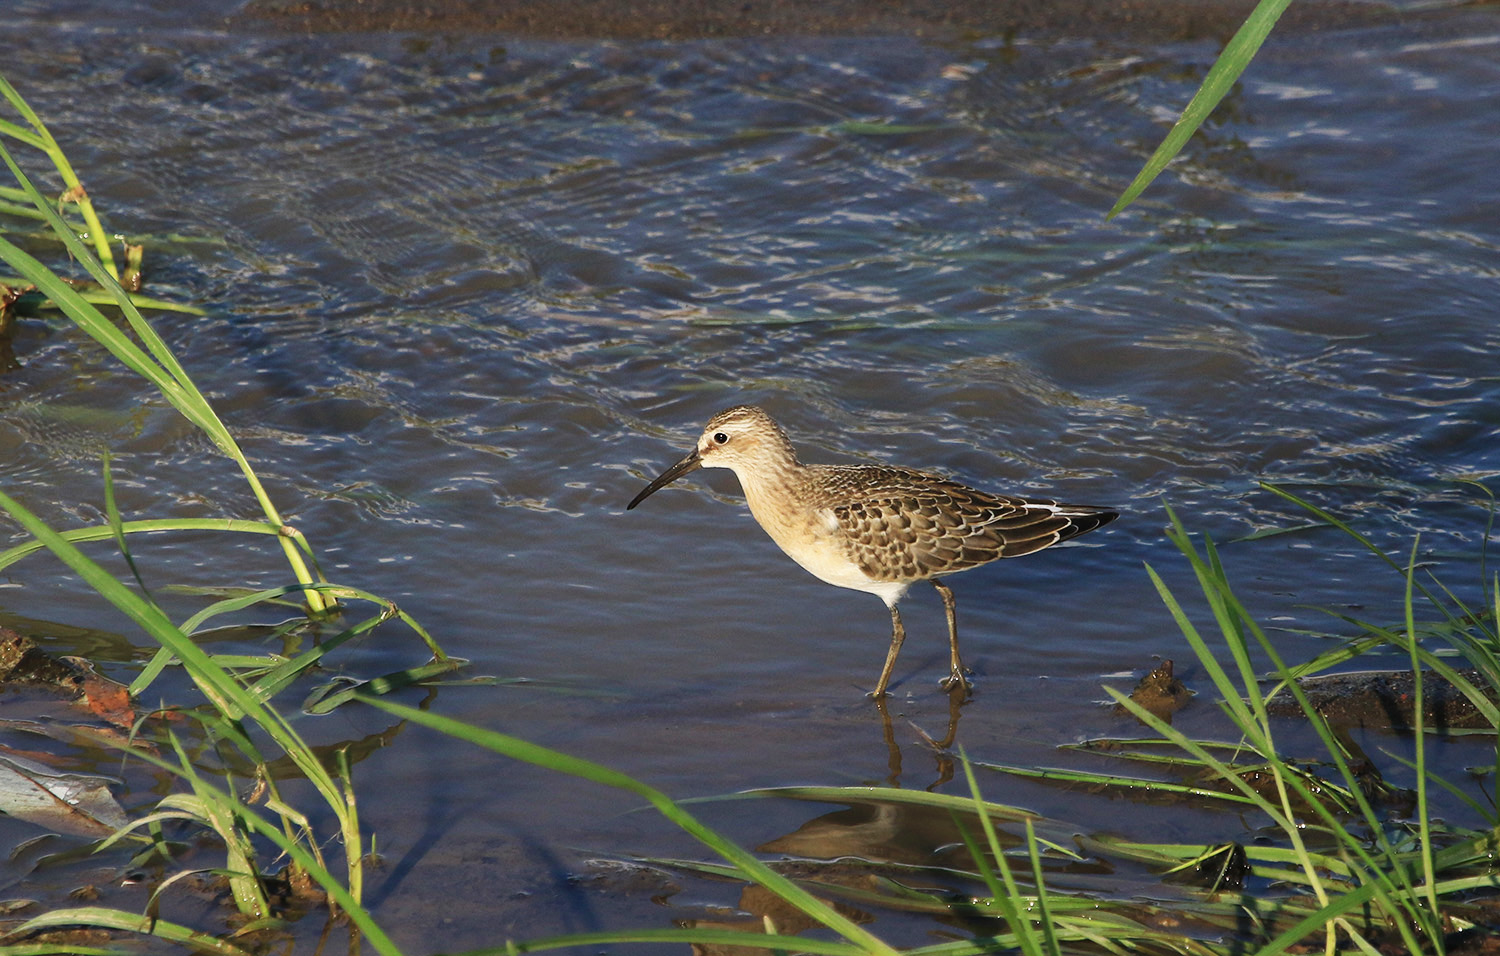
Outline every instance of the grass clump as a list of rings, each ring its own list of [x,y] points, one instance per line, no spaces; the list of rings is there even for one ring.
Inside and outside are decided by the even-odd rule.
[[[89,194],[60,145],[37,114],[6,79],[0,75],[0,98],[16,113],[16,121],[0,116],[0,139],[39,152],[48,160],[63,187],[54,202],[41,209],[29,184],[18,180],[15,185],[0,185],[0,214],[35,227],[18,236],[15,230],[0,227],[0,240],[10,245],[8,234],[27,241],[62,244],[72,255],[68,237],[88,247],[95,266],[111,278],[118,291],[98,280],[65,280],[77,297],[94,305],[113,306],[121,293],[136,307],[203,314],[197,307],[141,295],[143,247],[107,230]],[[63,306],[9,255],[2,257],[19,271],[17,276],[0,276],[0,336],[7,335],[16,313],[34,310],[62,310]],[[121,241],[123,269],[114,255],[113,240]],[[66,235],[58,231],[57,223],[63,223]]]
[[[0,156],[17,184],[11,191],[25,197],[35,215],[49,228],[73,261],[77,262],[107,294],[126,322],[128,335],[57,273],[6,238],[0,235],[0,257],[76,324],[136,374],[150,382],[175,409],[207,435],[217,448],[239,466],[241,473],[264,514],[263,533],[274,535],[298,583],[315,584],[311,551],[299,532],[282,518],[255,471],[234,438],[167,344],[143,317],[135,302],[121,285],[91,201],[45,126],[9,83],[0,78],[0,93],[30,123],[30,131],[8,122],[0,131],[44,151],[70,185],[62,197],[81,206],[93,241],[87,245],[27,176],[8,148],[0,141]],[[333,609],[326,596],[310,586],[303,591],[307,607],[314,616]],[[172,530],[204,527],[200,521],[188,526],[158,520],[152,530]],[[143,530],[118,523],[109,529],[112,535]]]
[[[184,787],[101,843],[99,849],[127,842],[138,848],[138,860],[170,866],[177,852],[167,827],[181,825],[215,834],[224,851],[223,865],[212,869],[226,882],[242,935],[280,927],[286,909],[270,899],[267,848],[288,861],[279,878],[285,885],[316,889],[314,896],[381,954],[397,950],[361,904],[369,842],[362,831],[346,752],[327,753],[309,744],[273,701],[342,645],[394,619],[407,625],[431,655],[431,662],[352,687],[340,683],[319,689],[304,709],[318,714],[348,701],[356,689],[377,693],[434,678],[464,663],[448,657],[418,623],[389,600],[324,579],[307,539],[280,514],[246,455],[173,352],[140,312],[141,300],[126,291],[93,205],[51,134],[10,85],[0,78],[0,95],[19,113],[25,125],[0,119],[0,156],[17,184],[0,192],[1,212],[26,215],[48,227],[51,236],[92,279],[99,294],[87,294],[1,234],[0,257],[53,306],[147,382],[237,464],[264,517],[260,520],[155,519],[127,522],[116,509],[108,459],[104,463],[106,525],[58,532],[1,490],[0,506],[33,540],[0,552],[0,570],[46,549],[156,641],[160,649],[129,689],[137,700],[167,667],[180,668],[208,704],[180,712],[192,719],[187,728],[149,716],[138,720],[128,740],[95,733],[95,740],[178,777]],[[223,596],[178,624],[161,609],[136,569],[128,539],[139,532],[206,531],[270,535],[287,560],[292,581],[284,586]],[[290,603],[303,613],[277,628],[278,633],[309,632],[319,636],[313,648],[294,655],[213,655],[193,640],[207,625],[256,607]],[[160,896],[192,871],[183,871],[165,880],[153,895],[150,912],[136,915],[94,906],[58,909],[26,922],[12,932],[11,939],[68,925],[142,932],[192,948],[238,953],[238,946],[158,918]],[[88,239],[79,238],[79,221],[66,219],[38,189],[5,144],[5,138],[45,153],[66,184],[62,200],[79,211]],[[309,785],[336,831],[337,856],[330,856],[328,835],[315,832],[311,815],[288,802],[269,768],[279,762]],[[80,543],[112,539],[135,575],[135,589],[114,577],[80,549]],[[348,624],[345,611],[354,603],[373,603],[375,614]],[[100,298],[118,312],[124,328],[99,309]],[[191,749],[183,741],[185,731],[195,736]],[[18,943],[9,952],[34,951]]]
[[[1218,705],[1241,738],[1217,743],[1197,740],[1147,712],[1121,693],[1109,691],[1119,703],[1161,736],[1151,746],[1166,745],[1184,755],[1179,765],[1214,783],[1215,793],[1200,795],[1253,808],[1281,838],[1277,845],[1243,845],[1248,875],[1276,886],[1272,899],[1242,901],[1266,928],[1257,954],[1278,954],[1320,935],[1325,952],[1398,946],[1409,952],[1443,952],[1450,935],[1469,926],[1467,900],[1473,892],[1500,890],[1500,874],[1492,860],[1497,847],[1496,816],[1460,786],[1433,774],[1427,766],[1428,730],[1423,724],[1423,687],[1434,672],[1454,680],[1478,703],[1492,698],[1497,684],[1485,689],[1463,680],[1441,654],[1421,646],[1414,595],[1423,594],[1451,625],[1471,624],[1447,630],[1449,649],[1493,674],[1493,624],[1449,606],[1440,583],[1419,581],[1415,545],[1406,564],[1396,563],[1342,521],[1282,490],[1268,488],[1358,539],[1401,575],[1405,622],[1397,629],[1366,626],[1351,647],[1391,647],[1406,653],[1415,685],[1410,757],[1393,758],[1414,772],[1414,791],[1396,798],[1370,764],[1309,700],[1298,678],[1351,658],[1346,647],[1311,666],[1290,667],[1232,590],[1213,542],[1196,546],[1174,514],[1169,536],[1188,560],[1218,631],[1216,645],[1229,653],[1226,666],[1154,569],[1147,571],[1218,694]],[[1299,727],[1311,728],[1323,750],[1308,761],[1285,756],[1276,736],[1287,724],[1272,706],[1277,697],[1293,699]],[[1456,795],[1478,813],[1482,827],[1450,830],[1434,824],[1429,811],[1435,787]],[[1192,855],[1191,848],[1133,848],[1160,854],[1162,864]],[[1269,680],[1262,681],[1256,659],[1271,662]],[[1282,910],[1269,920],[1267,902]]]

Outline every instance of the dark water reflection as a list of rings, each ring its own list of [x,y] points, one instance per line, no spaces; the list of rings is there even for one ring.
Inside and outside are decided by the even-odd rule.
[[[1212,61],[1213,45],[1102,37],[545,42],[495,36],[277,33],[190,17],[174,28],[163,3],[143,30],[80,5],[22,3],[5,73],[51,124],[117,229],[148,238],[151,290],[208,306],[210,317],[157,320],[337,578],[398,600],[479,673],[535,678],[535,685],[444,692],[437,709],[618,766],[682,797],[789,783],[881,782],[892,770],[880,714],[862,697],[878,673],[888,620],[874,599],[821,586],[781,556],[747,516],[727,475],[705,475],[625,516],[622,505],[723,406],[749,400],[769,406],[811,460],[889,461],[941,470],[988,487],[1120,506],[1127,515],[1083,546],[965,575],[954,582],[979,689],[957,732],[968,752],[1008,763],[1056,763],[1056,743],[1127,729],[1099,705],[1099,684],[1165,657],[1189,657],[1140,567],[1146,561],[1186,588],[1181,562],[1162,536],[1165,498],[1190,526],[1223,540],[1302,520],[1253,482],[1289,482],[1397,551],[1416,535],[1455,588],[1475,586],[1485,513],[1473,487],[1496,473],[1497,223],[1493,144],[1500,129],[1500,23],[1488,9],[1429,12],[1407,23],[1277,35],[1221,114],[1139,206],[1112,223],[1101,217]],[[395,863],[375,894],[400,941],[424,950],[610,924],[611,906],[640,914],[631,892],[580,893],[561,878],[586,852],[697,853],[624,800],[407,731],[365,761],[362,813]],[[124,510],[136,516],[251,514],[235,472],[158,400],[63,322],[24,323],[14,345],[21,366],[0,375],[0,486],[60,526],[101,521],[98,454],[111,450]],[[1288,629],[1324,623],[1307,605],[1359,606],[1366,617],[1394,617],[1399,590],[1338,535],[1312,532],[1230,545],[1224,556],[1250,604]],[[939,739],[947,726],[942,611],[930,595],[914,594],[892,712],[907,787],[943,777],[912,725]],[[274,586],[285,572],[260,543],[173,539],[142,546],[145,574],[164,583]],[[44,560],[12,570],[0,610],[103,632],[122,625]],[[996,777],[990,795],[1093,827],[1118,823],[1119,810]],[[704,814],[752,846],[797,829],[809,809],[756,803]],[[416,646],[376,639],[356,649],[349,670],[366,675],[412,664]],[[382,731],[371,716],[337,713],[315,731],[332,739]],[[423,916],[436,888],[458,911],[438,930]],[[1281,650],[1299,660],[1325,645],[1287,631]],[[142,656],[128,631],[110,644],[117,662]],[[168,595],[179,618],[198,606]]]

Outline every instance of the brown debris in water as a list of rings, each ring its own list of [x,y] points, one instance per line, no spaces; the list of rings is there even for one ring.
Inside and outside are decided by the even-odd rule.
[[[40,649],[34,640],[0,625],[0,687],[20,685],[39,689],[81,706],[95,717],[114,727],[129,729],[136,721],[136,714],[126,686],[97,674],[86,659],[74,657],[55,657]]]
[[[15,319],[15,303],[29,290],[0,283],[0,347],[9,352],[13,335]]]
[[[1160,663],[1142,678],[1130,695],[1131,700],[1159,719],[1169,723],[1176,712],[1186,706],[1194,694],[1174,675],[1174,662],[1170,659],[1162,659]],[[1122,706],[1117,705],[1116,713],[1127,713]]]

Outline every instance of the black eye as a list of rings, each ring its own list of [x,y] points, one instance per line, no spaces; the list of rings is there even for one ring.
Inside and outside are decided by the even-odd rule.
[[[718,432],[713,435],[713,441],[718,444],[722,445],[729,441],[729,437],[726,433]]]

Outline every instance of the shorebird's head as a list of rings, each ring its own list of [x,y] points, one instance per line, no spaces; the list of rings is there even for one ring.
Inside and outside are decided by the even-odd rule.
[[[715,467],[730,468],[743,481],[744,471],[795,463],[796,458],[790,441],[777,423],[763,410],[757,406],[739,405],[720,412],[709,421],[693,450],[655,479],[627,505],[627,510],[632,509],[651,494],[681,477],[700,468]]]

